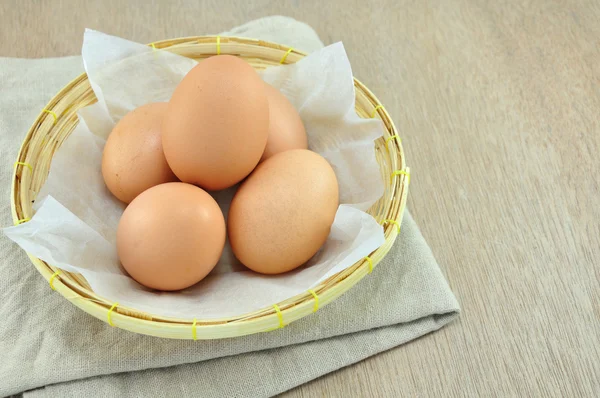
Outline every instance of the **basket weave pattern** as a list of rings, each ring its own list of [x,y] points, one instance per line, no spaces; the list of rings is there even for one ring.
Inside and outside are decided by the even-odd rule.
[[[50,282],[50,286],[78,307],[113,326],[139,333],[168,338],[187,339],[208,339],[241,336],[280,328],[321,308],[348,290],[373,269],[389,251],[399,233],[407,196],[410,175],[406,165],[399,134],[385,109],[376,98],[362,83],[355,79],[356,111],[362,118],[379,117],[384,123],[384,136],[375,142],[376,156],[385,186],[384,196],[367,211],[384,226],[385,243],[367,257],[308,291],[267,308],[237,317],[207,320],[167,318],[121,306],[96,295],[81,275],[60,270],[33,256],[28,255],[38,271]],[[33,215],[32,205],[48,174],[54,152],[70,134],[78,123],[77,110],[97,102],[86,75],[82,74],[67,85],[50,101],[31,127],[20,149],[12,182],[11,207],[15,224],[28,221]],[[217,54],[229,54],[241,57],[258,70],[284,63],[295,63],[306,54],[287,47],[263,41],[230,37],[190,37],[151,43],[156,52],[166,50],[198,61]]]

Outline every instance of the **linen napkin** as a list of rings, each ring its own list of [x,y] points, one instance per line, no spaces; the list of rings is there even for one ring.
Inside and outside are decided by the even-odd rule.
[[[139,335],[111,327],[79,310],[49,288],[22,250],[5,238],[0,239],[0,278],[3,282],[0,297],[0,396],[24,392],[26,397],[62,396],[127,397],[150,396],[218,396],[253,397],[274,395],[440,328],[458,316],[459,307],[430,250],[408,212],[402,226],[402,232],[392,250],[373,272],[347,293],[319,311],[280,330],[232,339],[208,341],[177,341]],[[1,225],[11,225],[9,198],[12,166],[21,142],[34,119],[47,102],[58,90],[83,71],[80,56],[32,60],[0,58],[0,158],[4,164],[0,169],[0,192],[5,204],[0,213]],[[311,51],[323,46],[315,32],[305,24],[283,17],[268,17],[245,25],[222,34],[260,38]]]

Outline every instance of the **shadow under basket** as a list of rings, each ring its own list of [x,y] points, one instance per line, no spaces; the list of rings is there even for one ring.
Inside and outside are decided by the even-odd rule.
[[[367,211],[384,227],[385,243],[365,258],[306,292],[258,311],[235,317],[218,319],[180,319],[158,316],[114,303],[96,295],[82,275],[63,271],[33,256],[28,255],[36,268],[55,290],[79,308],[112,326],[143,334],[176,339],[212,339],[233,337],[275,330],[316,311],[334,300],[371,272],[389,251],[399,233],[406,202],[410,175],[406,165],[400,137],[386,110],[373,94],[358,80],[354,79],[356,98],[356,111],[362,118],[380,118],[384,126],[384,136],[375,142],[375,152],[385,187],[384,196]],[[33,216],[32,203],[47,177],[54,152],[75,128],[78,122],[77,110],[97,102],[86,74],[82,74],[61,90],[38,116],[21,146],[12,181],[11,208],[15,224],[26,222]],[[215,36],[211,37],[192,37],[156,42],[150,45],[157,51],[166,50],[198,61],[219,54],[229,54],[243,58],[258,70],[277,65],[294,63],[306,55],[302,52],[280,45],[258,40]]]

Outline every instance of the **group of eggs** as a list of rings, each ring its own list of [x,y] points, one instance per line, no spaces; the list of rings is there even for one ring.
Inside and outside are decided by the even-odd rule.
[[[111,132],[103,152],[102,171],[105,183],[113,195],[128,204],[117,228],[117,252],[122,265],[130,276],[146,287],[166,291],[183,289],[195,284],[208,275],[218,262],[228,236],[234,255],[250,270],[264,274],[278,274],[295,269],[310,259],[326,241],[339,203],[338,184],[334,171],[323,157],[307,149],[307,136],[302,122],[295,108],[278,90],[265,83],[247,62],[235,56],[219,55],[204,60],[192,69],[178,85],[168,103],[152,103],[139,107],[123,117]],[[223,190],[241,182],[229,207],[227,226],[219,205],[207,191]]]

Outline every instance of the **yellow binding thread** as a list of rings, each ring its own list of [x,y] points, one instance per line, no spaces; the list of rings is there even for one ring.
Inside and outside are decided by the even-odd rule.
[[[283,316],[280,309],[278,305],[273,305],[274,308],[277,314],[279,321],[279,328],[283,328],[285,325],[283,320]]]
[[[196,318],[193,319],[192,330],[192,336],[194,341],[198,340],[197,339],[197,332],[196,328],[197,320]]]
[[[393,135],[387,138],[385,144],[386,148],[388,148],[388,145],[390,141],[394,139],[399,139],[397,140],[401,141],[400,137],[396,134],[394,135]]]
[[[57,271],[53,273],[49,280],[49,284],[51,288],[51,289],[55,291],[56,289],[53,284],[54,283],[54,279],[60,274],[60,271],[58,269]]]
[[[43,112],[47,113],[52,115],[54,119],[53,124],[56,124],[57,122],[57,118],[58,118],[56,113],[52,111],[47,109],[43,109]]]
[[[150,44],[153,50],[152,53],[154,58],[157,58],[158,57],[157,53],[158,49],[156,47],[154,42]]]
[[[368,256],[366,256],[365,259],[369,264],[369,269],[368,274],[372,273],[373,269],[373,263],[372,259]]]
[[[398,230],[398,235],[400,232],[401,228],[400,223],[395,220],[389,219],[383,220],[384,224],[388,224],[387,223],[396,225],[396,226]]]
[[[112,321],[111,314],[113,311],[118,305],[118,304],[116,301],[111,307],[108,312],[107,315],[107,319],[110,326],[113,327],[115,326]]]
[[[283,56],[280,61],[280,64],[284,64],[284,63],[286,60],[288,56],[293,50],[293,48],[289,48],[291,49],[288,49],[286,53]]]
[[[318,296],[314,290],[310,289],[307,291],[314,297],[315,303],[313,309],[313,313],[317,312],[319,308],[319,300]]]
[[[371,118],[375,118],[375,114],[376,115],[378,109],[382,109],[384,108],[383,105],[377,105],[374,109],[371,114]]]
[[[220,36],[217,36],[216,42],[217,54],[218,55],[222,54],[221,53],[220,44]]]
[[[409,172],[404,170],[395,170],[391,175],[391,181],[393,182],[394,175],[395,176],[399,175],[403,175],[407,176],[408,182],[409,185],[410,183],[410,176],[411,176]]]
[[[29,168],[31,172],[33,171],[32,167],[29,163],[17,161],[14,164],[15,169],[18,165],[20,165],[25,166]]]
[[[15,222],[15,225],[19,225],[25,222],[27,222],[31,220],[30,218],[22,218],[24,219],[20,219]]]

